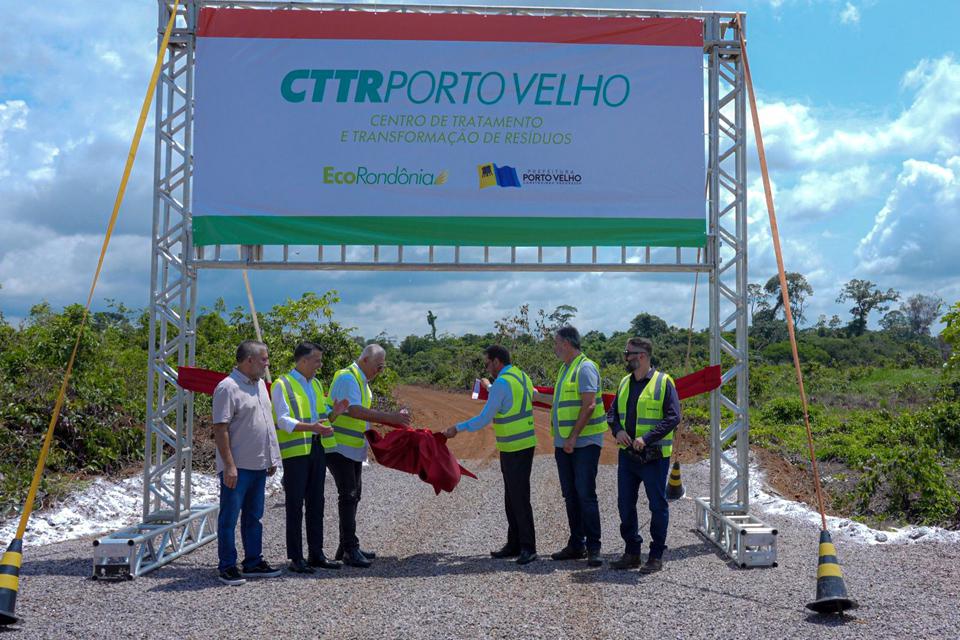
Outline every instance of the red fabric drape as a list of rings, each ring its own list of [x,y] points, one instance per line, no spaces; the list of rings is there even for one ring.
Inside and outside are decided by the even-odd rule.
[[[399,427],[383,436],[374,430],[366,431],[365,436],[378,463],[386,467],[417,475],[425,482],[431,485],[438,495],[441,490],[452,492],[463,475],[476,479],[475,475],[461,465],[446,445],[447,437],[441,433],[435,433],[425,429],[416,429]]]

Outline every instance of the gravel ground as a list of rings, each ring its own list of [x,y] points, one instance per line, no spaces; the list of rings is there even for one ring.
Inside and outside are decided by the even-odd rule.
[[[665,570],[650,577],[546,559],[521,568],[510,562],[489,559],[488,551],[501,545],[505,535],[500,472],[495,464],[478,468],[479,481],[465,479],[455,493],[437,496],[416,478],[374,465],[365,468],[359,528],[363,547],[379,553],[372,569],[347,568],[306,576],[290,574],[237,587],[222,586],[216,579],[216,548],[214,543],[149,575],[127,582],[90,581],[92,551],[89,538],[26,550],[17,613],[25,619],[18,625],[0,629],[0,636],[15,638],[195,638],[282,635],[290,637],[475,638],[732,638],[959,638],[960,630],[960,544],[838,545],[848,591],[862,606],[845,617],[819,617],[803,608],[815,595],[818,529],[777,516],[758,515],[780,531],[778,568],[741,570],[730,566],[713,547],[693,531],[693,503],[685,498],[672,506]],[[566,523],[553,460],[545,455],[534,462],[534,501],[539,549],[544,559],[565,543]],[[617,529],[615,467],[602,465],[599,478],[604,551],[607,561],[623,550]],[[265,521],[265,557],[279,563],[284,557],[282,496],[268,497]],[[684,479],[689,495],[703,495],[707,488],[706,465],[685,466]],[[335,487],[327,477],[327,554],[336,549]],[[648,523],[641,497],[641,526]]]

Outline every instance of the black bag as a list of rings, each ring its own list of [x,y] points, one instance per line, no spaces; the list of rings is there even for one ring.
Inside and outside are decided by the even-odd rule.
[[[639,451],[631,447],[626,448],[625,450],[628,454],[639,462],[643,464],[663,459],[663,455],[662,448],[657,445],[648,445]]]

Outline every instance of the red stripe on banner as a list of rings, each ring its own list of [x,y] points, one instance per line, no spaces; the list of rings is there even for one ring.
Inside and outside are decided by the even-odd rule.
[[[203,8],[199,14],[198,37],[298,39],[335,39],[486,42],[520,42],[673,46],[703,46],[703,26],[701,20],[689,18],[616,18],[548,17],[500,15],[422,14],[383,12],[233,9]]]

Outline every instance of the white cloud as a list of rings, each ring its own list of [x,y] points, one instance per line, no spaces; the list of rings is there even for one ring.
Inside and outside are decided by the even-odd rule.
[[[864,272],[876,276],[894,276],[899,283],[931,284],[938,281],[954,281],[960,271],[960,254],[957,250],[956,227],[960,214],[960,156],[954,156],[942,164],[917,160],[905,160],[895,187],[876,216],[873,228],[860,242],[856,252]]]
[[[894,119],[881,119],[850,116],[836,122],[827,122],[809,106],[798,102],[780,101],[757,101],[765,143],[772,168],[792,168],[817,165],[839,165],[898,154],[915,157],[928,154],[943,158],[960,153],[960,64],[950,55],[933,60],[924,59],[903,76],[901,87],[912,94],[912,103]]]
[[[871,194],[886,178],[882,171],[868,165],[864,164],[832,172],[822,171],[810,171],[802,174],[793,188],[785,191],[781,200],[785,214],[792,216],[820,217],[836,211],[841,205],[848,205]]]
[[[859,24],[860,20],[860,13],[859,8],[848,1],[840,13],[840,21],[844,24]]]

